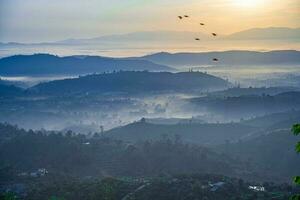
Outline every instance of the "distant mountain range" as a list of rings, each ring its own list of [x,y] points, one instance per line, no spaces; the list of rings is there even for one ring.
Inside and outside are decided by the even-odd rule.
[[[110,72],[123,70],[124,71],[141,71],[145,70],[150,71],[174,71],[175,69],[169,66],[179,67],[186,66],[205,66],[209,65],[220,66],[224,65],[235,66],[249,65],[253,66],[274,65],[300,65],[300,51],[286,50],[281,51],[260,52],[252,51],[236,51],[214,52],[190,53],[177,53],[173,54],[163,52],[141,57],[123,58],[114,58],[95,56],[72,56],[62,57],[46,54],[22,55],[13,56],[0,59],[0,75],[5,76],[40,76],[63,75],[84,75],[94,73]],[[218,58],[219,62],[213,62],[213,58]]]
[[[163,52],[155,54],[149,55],[139,58],[140,59],[146,60],[160,64],[172,66],[186,66],[197,65],[195,66],[204,65],[240,65],[272,65],[291,64],[295,64],[300,65],[300,51],[288,50],[283,50],[281,51],[260,52],[254,51],[235,51],[213,52],[191,53],[174,53],[174,54]],[[213,58],[218,58],[219,62],[213,62]]]
[[[170,91],[175,92],[202,91],[213,89],[219,89],[227,87],[231,84],[230,83],[220,78],[208,74],[197,72],[183,72],[179,73],[161,72],[133,72],[127,71],[127,72],[105,73],[107,74],[90,75],[73,79],[69,79],[53,81],[46,83],[41,83],[29,89],[29,91],[41,94],[59,95],[95,93],[129,93],[133,94],[140,93],[146,94],[152,92],[166,92]]]
[[[7,76],[32,76],[39,75],[37,76],[46,75],[46,76],[53,75],[81,75],[95,73],[109,72],[122,70],[141,71],[145,70],[152,71],[172,71],[173,69],[169,67],[158,64],[153,63],[150,61],[143,60],[125,59],[111,58],[95,56],[76,56],[60,57],[52,55],[46,54],[36,54],[34,55],[18,55],[4,58],[0,59],[0,75]]]
[[[142,32],[136,32],[124,34],[110,35],[102,36],[94,38],[86,39],[69,39],[56,42],[58,44],[85,44],[110,43],[134,42],[165,42],[178,41],[176,42],[191,40],[188,38],[200,37],[207,40],[211,38],[209,34],[199,32],[179,31],[146,31]]]
[[[32,43],[26,45],[75,45],[94,44],[100,44],[115,43],[117,44],[138,42],[157,42],[161,43],[168,42],[187,42],[196,37],[200,38],[205,41],[210,40],[216,40],[216,38],[211,37],[210,32],[205,32],[205,28],[203,32],[177,31],[151,31],[135,32],[124,34],[106,35],[98,37],[93,38],[81,39],[69,39],[53,42]],[[218,40],[300,40],[300,28],[274,27],[269,27],[265,28],[257,28],[249,29],[239,32],[228,35],[222,35],[220,32],[219,35]],[[7,43],[0,43],[0,46],[9,45],[25,45],[27,44],[22,43],[11,42]]]
[[[186,41],[184,42],[191,40],[188,38],[193,38],[197,37],[204,41],[208,40],[215,39],[210,36],[210,33],[202,32],[176,31],[147,31],[143,32],[135,32],[126,34],[112,35],[103,36],[89,39],[71,39],[55,42],[61,44],[83,44],[98,43],[117,42],[115,43],[124,42],[136,42],[140,41],[147,42],[151,41],[154,42],[165,42],[174,41],[179,42]],[[296,39],[300,40],[300,28],[273,27],[266,28],[257,28],[249,29],[239,32],[234,33],[229,35],[220,35],[218,39],[233,40],[292,40]]]
[[[225,39],[242,40],[291,40],[296,39],[300,40],[300,28],[296,28],[276,27],[270,27],[268,28],[255,28],[231,34],[231,35],[225,37]]]

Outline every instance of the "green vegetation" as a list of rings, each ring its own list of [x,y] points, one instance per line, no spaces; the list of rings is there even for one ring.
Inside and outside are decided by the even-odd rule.
[[[7,176],[7,172],[12,171],[15,177],[19,173],[35,171],[40,168],[46,168],[51,173],[59,173],[79,177],[95,176],[100,177],[108,175],[113,176],[150,176],[165,173],[171,174],[189,172],[201,172],[212,173],[216,172],[229,175],[233,175],[238,168],[239,164],[225,155],[218,154],[207,148],[183,143],[179,137],[172,137],[162,136],[158,141],[144,141],[133,143],[128,143],[96,134],[90,137],[70,132],[63,134],[59,132],[33,131],[26,131],[11,127],[4,124],[2,130],[15,131],[12,135],[3,134],[3,141],[0,147],[0,156],[4,168],[5,165],[7,170],[3,170],[3,177]]]
[[[290,134],[290,129],[280,129],[278,130],[272,130],[267,133],[269,134],[264,134],[255,136],[233,143],[220,145],[216,146],[215,151],[223,153],[242,162],[245,162],[247,167],[252,169],[258,174],[255,176],[262,177],[268,181],[283,181],[290,182],[291,178],[300,173],[300,168],[295,166],[300,166],[300,161],[294,151],[294,147],[295,140],[294,136]],[[281,158],[279,163],[278,158]],[[261,132],[266,133],[266,131]]]
[[[294,138],[291,134],[287,134],[288,130],[275,131],[266,135],[261,135],[252,139],[234,143],[228,142],[218,146],[214,149],[185,143],[179,135],[163,135],[156,140],[148,141],[137,141],[130,143],[106,137],[105,134],[86,135],[76,134],[70,131],[66,133],[46,131],[27,131],[8,124],[0,124],[0,157],[1,161],[0,172],[0,186],[17,193],[3,194],[1,198],[12,198],[16,196],[21,200],[38,200],[42,199],[53,200],[100,200],[137,199],[146,200],[155,199],[159,200],[204,199],[212,200],[221,198],[225,200],[238,199],[250,200],[255,199],[273,199],[286,200],[289,196],[299,193],[299,187],[293,186],[279,182],[285,180],[282,176],[290,177],[299,173],[298,162],[294,154],[289,153],[291,149],[282,150],[281,146],[293,146]],[[38,169],[48,169],[46,174],[36,174]],[[251,189],[248,186],[263,187],[263,191]],[[293,127],[294,133],[298,136],[299,125]],[[147,122],[137,122],[138,125],[144,126]],[[277,181],[278,183],[266,183],[270,180]],[[228,177],[239,177],[243,179],[233,179]],[[215,183],[221,183],[220,186],[214,186]],[[278,157],[282,158],[278,164]],[[299,182],[299,177],[294,180]],[[212,174],[224,174],[219,176]]]
[[[202,145],[210,145],[223,144],[228,141],[237,140],[242,137],[258,129],[252,126],[246,125],[239,123],[228,123],[224,124],[218,123],[202,123],[204,124],[194,123],[174,124],[170,125],[162,124],[153,124],[145,122],[137,122],[133,123],[107,131],[105,134],[110,137],[121,140],[131,142],[152,140],[157,141],[161,139],[162,135],[168,136],[172,138],[176,137],[180,137],[184,143],[192,143]]]
[[[7,192],[1,195],[0,193],[0,200],[17,200],[18,199],[16,195],[14,193],[10,192]]]
[[[64,198],[60,198],[55,196],[53,196],[48,199],[50,200],[66,200]]]
[[[298,136],[300,133],[300,124],[295,124],[292,129],[293,132],[295,136]],[[294,178],[294,182],[299,185],[300,185],[300,176],[297,176]],[[300,153],[300,141],[299,141],[296,146],[296,152],[299,153]]]
[[[292,131],[295,136],[298,136],[300,133],[300,124],[295,124],[294,126],[293,124]],[[296,176],[294,179],[294,182],[298,185],[300,185],[300,176]],[[290,199],[295,200],[300,200],[300,194],[296,195],[295,195]],[[296,152],[299,153],[300,153],[300,141],[299,141],[296,146]]]
[[[54,200],[114,200],[126,199],[147,200],[180,200],[184,199],[191,200],[199,199],[214,200],[220,199],[225,200],[239,199],[240,200],[269,200],[273,199],[280,200],[286,200],[290,194],[293,194],[299,190],[286,184],[278,184],[266,183],[257,185],[264,188],[264,191],[258,191],[248,188],[256,183],[244,181],[240,179],[218,175],[204,174],[190,174],[188,175],[170,175],[156,176],[149,178],[140,178],[136,179],[124,177],[120,178],[106,178],[93,180],[63,179],[57,179],[56,181],[46,180],[38,180],[32,185],[27,197],[24,199],[33,200],[47,199]]]

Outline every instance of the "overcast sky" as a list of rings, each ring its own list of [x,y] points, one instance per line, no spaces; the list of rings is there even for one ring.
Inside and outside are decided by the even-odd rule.
[[[0,42],[7,42],[11,41],[22,42],[40,42],[61,40],[69,38],[89,38],[109,34],[117,34],[138,31],[173,30],[182,31],[201,31],[197,25],[200,20],[207,24],[207,29],[213,30],[221,34],[227,34],[255,27],[268,27],[272,26],[281,27],[300,27],[300,0],[0,0]],[[188,14],[192,17],[188,23],[180,23],[175,16],[183,14]]]

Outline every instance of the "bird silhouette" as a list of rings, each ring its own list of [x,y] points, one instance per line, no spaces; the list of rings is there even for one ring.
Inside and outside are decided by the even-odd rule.
[[[189,16],[188,15],[182,15],[184,16],[179,16],[177,17],[181,20],[184,18],[189,18]],[[213,58],[212,61],[215,62],[219,62],[219,59],[217,58]],[[216,37],[217,35],[217,33],[213,33],[215,32],[211,33],[212,35],[212,36]],[[205,26],[205,23],[201,23],[203,22],[199,23],[201,26]],[[196,41],[200,41],[200,38],[196,37],[198,38],[195,38]]]

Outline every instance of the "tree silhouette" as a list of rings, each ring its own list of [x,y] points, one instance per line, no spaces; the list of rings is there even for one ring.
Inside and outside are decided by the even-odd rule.
[[[0,194],[0,199],[3,200],[17,200],[17,198],[15,194],[10,192],[7,193],[5,193],[2,197]]]
[[[64,198],[60,198],[55,196],[53,196],[48,200],[66,200]]]
[[[295,136],[296,136],[300,135],[300,124],[295,124],[294,126],[293,124],[292,131]],[[296,176],[294,179],[294,182],[298,185],[300,185],[300,176]],[[296,195],[295,195],[291,197],[291,200],[300,200],[300,194]],[[299,153],[300,153],[300,141],[298,141],[296,145],[296,152]]]

